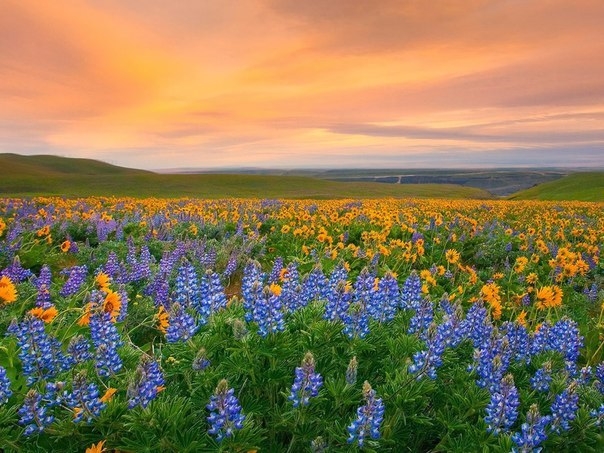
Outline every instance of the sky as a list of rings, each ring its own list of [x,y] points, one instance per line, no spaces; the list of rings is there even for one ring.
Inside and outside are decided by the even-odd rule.
[[[400,168],[524,166],[604,167],[604,0],[52,0],[0,0],[0,152],[94,158],[119,165],[145,169],[245,167],[280,168]]]

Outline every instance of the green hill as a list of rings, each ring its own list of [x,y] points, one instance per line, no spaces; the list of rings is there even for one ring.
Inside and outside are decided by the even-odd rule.
[[[101,175],[134,174],[149,174],[152,172],[121,167],[90,159],[76,158],[69,158],[47,155],[26,156],[22,155],[6,153],[7,154],[0,154],[0,177],[13,176],[40,176],[44,177],[70,175]]]
[[[233,174],[161,174],[113,166],[96,160],[63,158],[52,156],[21,156],[13,154],[0,154],[0,196],[34,196],[47,195],[72,197],[89,196],[119,196],[171,198],[179,197],[222,198],[228,197],[293,198],[312,198],[317,199],[342,198],[421,197],[460,198],[492,198],[489,193],[481,189],[445,184],[427,184],[407,185],[361,182],[337,182],[301,176],[249,175]]]
[[[574,173],[555,181],[547,182],[517,193],[509,197],[509,199],[526,200],[534,199],[537,200],[566,200],[589,201],[604,201],[604,172],[587,172],[583,173]]]

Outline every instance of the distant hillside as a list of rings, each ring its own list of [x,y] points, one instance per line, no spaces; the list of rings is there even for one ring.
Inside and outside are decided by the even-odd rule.
[[[50,195],[74,197],[85,196],[108,196],[157,197],[168,198],[179,197],[222,198],[228,197],[293,198],[329,199],[335,198],[426,197],[453,198],[474,198],[483,199],[491,197],[489,193],[481,189],[443,184],[428,184],[406,185],[363,182],[338,182],[298,176],[252,175],[230,174],[160,174],[118,167],[92,160],[62,158],[51,156],[21,156],[0,154],[0,196],[29,196]]]
[[[49,155],[41,155],[27,156],[8,153],[4,154],[0,154],[0,176],[38,176],[43,177],[57,175],[99,175],[150,174],[151,172],[112,165],[97,160],[78,158],[68,158]]]
[[[509,197],[509,199],[527,200],[531,199],[542,200],[568,200],[591,201],[604,201],[604,172],[586,172],[584,173],[574,173],[555,181],[544,183],[523,191],[517,193]]]

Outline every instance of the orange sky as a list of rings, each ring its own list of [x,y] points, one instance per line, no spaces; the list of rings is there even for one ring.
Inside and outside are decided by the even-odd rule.
[[[604,166],[604,2],[600,0],[189,0],[1,0],[0,15],[0,152],[90,157],[132,167],[147,168],[246,166],[271,167],[396,167],[525,165]]]

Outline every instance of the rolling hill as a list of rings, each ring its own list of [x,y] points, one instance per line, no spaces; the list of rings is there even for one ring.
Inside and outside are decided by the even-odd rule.
[[[481,199],[492,198],[485,190],[448,184],[432,184],[400,185],[365,182],[337,182],[300,176],[251,175],[229,174],[161,174],[115,166],[89,159],[76,159],[51,156],[24,156],[13,154],[0,154],[0,196],[33,196],[48,195],[74,197],[87,196],[118,196],[171,198],[178,197],[222,198],[229,197],[294,198],[313,198],[318,199],[339,198],[420,197],[458,198],[474,198]]]
[[[529,189],[518,192],[509,197],[509,199],[516,200],[561,200],[595,201],[604,202],[604,172],[583,172],[568,175],[558,180],[540,184]]]

